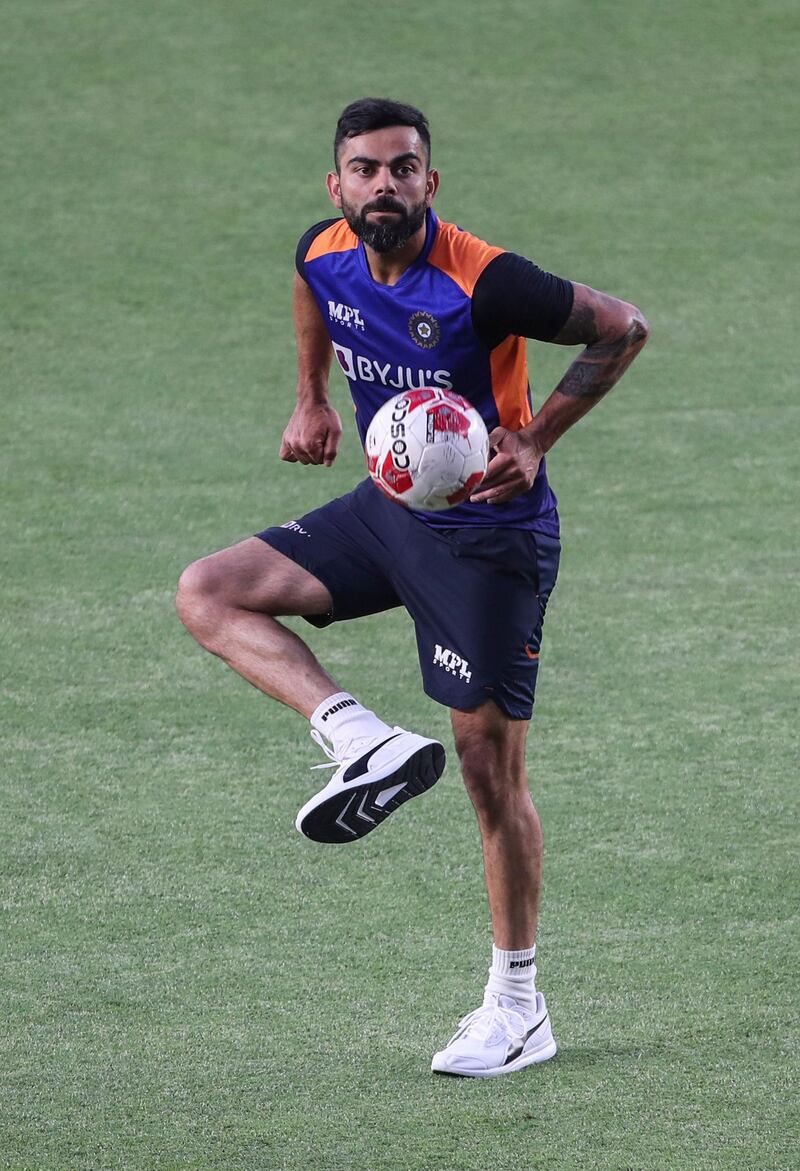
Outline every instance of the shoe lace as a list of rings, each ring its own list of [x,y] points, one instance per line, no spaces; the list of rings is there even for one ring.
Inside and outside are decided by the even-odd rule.
[[[512,1034],[521,1035],[525,1030],[525,1020],[521,1012],[512,1006],[513,1002],[508,1001],[503,1005],[498,998],[480,1006],[460,1019],[457,1035],[461,1037],[468,1035],[476,1040],[490,1045]]]
[[[329,762],[317,764],[310,766],[312,770],[316,770],[332,768],[338,768],[341,762],[329,746],[321,733],[315,729],[310,729],[310,735],[312,739],[323,751],[330,759]]]
[[[330,762],[309,766],[314,769],[339,768],[345,761],[354,759],[370,745],[377,743],[378,738],[358,737],[348,742],[344,747],[341,755],[337,755],[329,745],[323,735],[318,730],[311,728],[310,733],[311,737],[329,758]],[[395,728],[393,733],[402,733],[403,729]]]

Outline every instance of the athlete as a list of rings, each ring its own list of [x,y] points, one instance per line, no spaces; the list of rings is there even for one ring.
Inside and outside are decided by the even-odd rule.
[[[384,99],[362,99],[345,108],[337,125],[327,194],[342,215],[308,229],[298,245],[293,305],[298,357],[297,404],[282,437],[280,458],[294,463],[332,465],[343,429],[328,395],[333,354],[351,388],[361,440],[377,407],[399,391],[431,386],[451,387],[478,407],[488,427],[493,451],[486,477],[468,501],[444,513],[412,513],[382,496],[368,478],[342,498],[193,563],[181,577],[177,603],[181,618],[195,638],[255,686],[310,719],[312,737],[332,760],[333,779],[298,812],[297,828],[312,840],[333,843],[356,841],[380,825],[393,811],[434,784],[444,769],[444,747],[435,740],[384,722],[329,675],[301,639],[276,620],[281,615],[301,615],[318,627],[403,605],[414,619],[423,684],[428,696],[450,708],[456,753],[479,823],[493,933],[492,959],[482,1004],[461,1020],[453,1038],[433,1059],[433,1071],[475,1077],[494,1077],[552,1057],[557,1048],[543,995],[536,988],[535,942],[542,857],[542,828],[527,785],[525,754],[546,604],[556,579],[560,548],[556,501],[546,476],[545,452],[615,385],[648,337],[647,321],[634,305],[562,278],[438,219],[431,207],[439,185],[426,118],[415,108]],[[529,393],[525,338],[584,348],[534,416]]]

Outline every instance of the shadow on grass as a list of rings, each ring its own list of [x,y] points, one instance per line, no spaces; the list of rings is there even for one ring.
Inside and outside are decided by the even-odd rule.
[[[647,1044],[632,1041],[626,1044],[573,1045],[565,1046],[560,1045],[555,1060],[559,1068],[567,1067],[584,1068],[600,1065],[616,1066],[621,1058],[627,1062],[654,1059],[666,1049],[662,1042]]]

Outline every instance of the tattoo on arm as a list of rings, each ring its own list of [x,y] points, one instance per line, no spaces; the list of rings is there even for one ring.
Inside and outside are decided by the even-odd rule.
[[[648,333],[647,324],[637,310],[624,333],[613,340],[590,341],[586,348],[570,366],[556,389],[560,393],[572,397],[599,400],[614,386],[630,364],[646,340]],[[570,344],[561,338],[570,326],[569,334],[580,334],[580,340],[586,340],[587,336],[597,336],[595,313],[590,306],[581,306],[557,339],[563,344]]]
[[[559,384],[543,404],[526,429],[536,450],[546,453],[562,435],[601,400],[620,378],[646,342],[650,331],[647,321],[635,306],[583,285],[575,285],[575,297],[569,318],[553,340],[556,344],[569,345],[583,344],[585,348],[571,364]]]
[[[576,303],[569,317],[553,341],[557,344],[564,345],[575,345],[580,344],[589,345],[598,340],[599,336],[595,309],[588,303]]]

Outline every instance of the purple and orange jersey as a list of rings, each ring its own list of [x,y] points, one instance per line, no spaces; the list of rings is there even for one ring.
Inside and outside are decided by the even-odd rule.
[[[362,444],[372,417],[382,404],[400,391],[430,386],[456,390],[476,407],[490,432],[499,425],[516,432],[533,419],[528,375],[525,336],[551,341],[571,313],[573,285],[540,269],[528,260],[490,245],[454,225],[441,221],[429,210],[424,249],[395,286],[385,286],[373,280],[361,242],[343,219],[325,221],[306,232],[297,248],[297,270],[310,287],[327,326],[337,360],[349,383]],[[481,526],[523,528],[558,536],[557,504],[542,463],[532,489],[507,504],[493,505],[463,503],[443,513],[415,513],[431,527]]]

